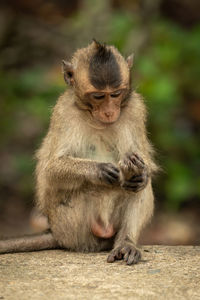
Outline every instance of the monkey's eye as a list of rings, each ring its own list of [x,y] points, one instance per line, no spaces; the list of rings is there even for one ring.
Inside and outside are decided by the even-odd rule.
[[[114,92],[110,94],[111,97],[116,98],[121,95],[121,90]]]
[[[97,100],[100,100],[104,98],[105,96],[105,94],[95,93],[96,94],[92,94],[92,97]]]

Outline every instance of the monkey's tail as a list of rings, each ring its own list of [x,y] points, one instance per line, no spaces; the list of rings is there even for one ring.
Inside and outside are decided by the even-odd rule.
[[[57,242],[54,238],[51,232],[45,232],[47,233],[42,233],[35,235],[31,235],[23,237],[0,240],[0,254],[8,253],[25,252],[37,251],[41,250],[54,249],[58,249],[59,247],[58,243]]]

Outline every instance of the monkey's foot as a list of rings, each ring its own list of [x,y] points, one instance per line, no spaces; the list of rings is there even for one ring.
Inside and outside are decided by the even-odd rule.
[[[107,262],[110,263],[114,262],[116,260],[121,260],[123,259],[126,263],[128,265],[137,264],[138,262],[141,258],[141,254],[140,252],[135,246],[131,245],[125,245],[113,249],[109,255],[108,254]]]

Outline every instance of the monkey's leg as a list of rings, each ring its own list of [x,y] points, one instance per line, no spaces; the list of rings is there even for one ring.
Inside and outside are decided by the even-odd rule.
[[[77,201],[80,199],[75,199],[75,201],[70,204],[65,206],[61,204],[54,208],[53,214],[50,214],[49,219],[50,224],[53,235],[58,242],[60,247],[64,248],[68,250],[84,252],[94,251],[95,252],[101,250],[104,246],[105,243],[102,243],[102,241],[93,235],[91,231],[90,221],[87,216],[87,204],[82,201]]]
[[[153,195],[152,190],[150,182],[145,189],[131,197],[131,195],[125,213],[123,217],[122,224],[121,228],[117,236],[115,241],[114,248],[109,255],[107,261],[109,262],[113,262],[116,260],[123,259],[128,265],[135,264],[139,261],[141,257],[141,253],[136,247],[140,232],[144,226],[150,219],[153,213]]]
[[[53,237],[51,233],[50,232],[48,233],[44,233],[17,238],[13,238],[4,240],[0,240],[0,254],[7,253],[26,252],[31,251],[35,251],[51,249],[59,248],[59,247],[56,241]]]

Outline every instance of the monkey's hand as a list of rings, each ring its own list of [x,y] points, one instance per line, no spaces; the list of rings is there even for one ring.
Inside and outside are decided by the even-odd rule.
[[[99,163],[98,166],[98,179],[102,182],[109,185],[118,185],[119,187],[120,183],[119,179],[120,177],[120,172],[118,168],[114,165],[111,163]]]
[[[123,259],[126,263],[128,265],[136,264],[141,258],[141,253],[133,244],[129,243],[123,245],[115,248],[110,252],[110,253],[107,258],[107,262],[111,263],[115,261],[116,260],[121,260]]]
[[[137,154],[133,153],[129,154],[126,154],[125,158],[119,162],[119,165],[121,173],[121,185],[124,189],[129,191],[138,192],[145,188],[148,182],[149,177],[149,173],[147,167],[142,159]]]

